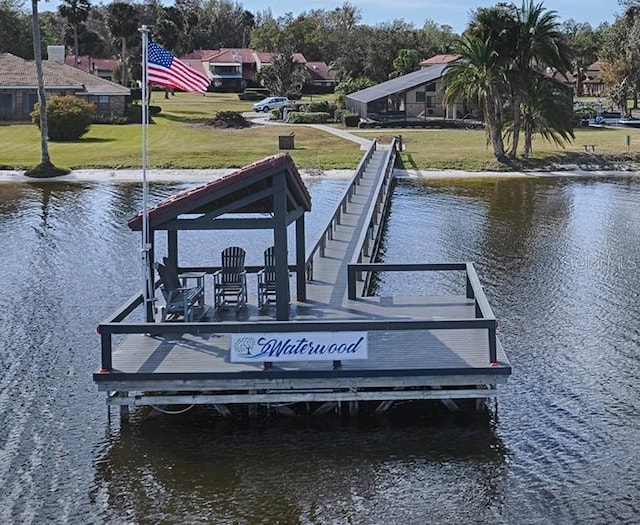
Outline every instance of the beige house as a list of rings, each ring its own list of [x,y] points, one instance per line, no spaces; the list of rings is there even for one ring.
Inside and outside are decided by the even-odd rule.
[[[97,111],[97,120],[108,121],[113,118],[124,118],[126,114],[126,99],[130,94],[130,90],[124,87],[77,68],[52,60],[43,60],[43,68],[46,96],[61,95],[73,95],[95,104]],[[37,80],[35,63],[8,53],[0,53],[0,120],[30,121],[29,115],[37,101]]]
[[[358,114],[363,120],[377,121],[381,122],[393,120],[417,121],[432,119],[462,119],[468,112],[464,104],[460,103],[445,105],[443,101],[445,89],[443,74],[450,62],[446,62],[424,68],[345,96],[345,105],[348,110]]]

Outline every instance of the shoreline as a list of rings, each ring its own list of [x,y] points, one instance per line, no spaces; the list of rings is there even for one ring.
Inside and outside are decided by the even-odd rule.
[[[603,177],[616,178],[634,178],[640,175],[640,171],[624,170],[581,169],[576,167],[568,167],[554,170],[538,171],[517,171],[509,172],[487,171],[441,170],[394,169],[395,177],[403,179],[450,179],[507,178],[570,177],[589,178]],[[25,176],[23,171],[13,170],[0,170],[0,183],[67,182],[105,182],[128,183],[141,182],[141,169],[78,169],[67,175],[50,178],[34,178]],[[204,182],[233,173],[237,169],[147,169],[147,182]],[[336,170],[300,169],[300,174],[306,178],[321,178],[341,179],[351,177],[355,170]]]

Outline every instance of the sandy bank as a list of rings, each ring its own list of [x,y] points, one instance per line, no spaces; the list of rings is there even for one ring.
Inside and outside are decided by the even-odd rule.
[[[458,170],[410,170],[394,169],[395,177],[414,179],[510,178],[552,177],[609,178],[615,177],[630,178],[638,177],[640,172],[627,170],[616,170],[580,169],[576,168],[547,171],[505,172],[486,171],[474,172]],[[23,171],[0,170],[0,183],[37,182],[115,182],[122,183],[141,182],[142,175],[141,170],[129,169],[118,170],[100,169],[73,170],[69,175],[47,179],[36,179],[24,176]],[[215,179],[236,171],[235,169],[160,169],[162,170],[147,170],[147,178],[149,182],[204,182]],[[304,170],[299,170],[303,177],[314,178],[318,177],[338,179],[346,179],[353,175],[353,170]]]
[[[142,178],[142,173],[140,169],[124,169],[120,170],[98,169],[83,169],[81,170],[74,170],[68,175],[53,178],[39,179],[24,176],[23,171],[0,170],[0,182],[96,182],[116,182],[120,183],[141,182]],[[204,182],[219,178],[235,171],[235,169],[162,169],[158,170],[147,170],[147,181],[152,182]],[[354,173],[350,170],[329,170],[325,171],[313,170],[300,170],[301,174],[306,177],[347,178]]]

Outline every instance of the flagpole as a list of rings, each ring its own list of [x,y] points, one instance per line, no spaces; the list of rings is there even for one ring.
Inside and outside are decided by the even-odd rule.
[[[142,225],[142,248],[143,272],[144,308],[146,320],[151,322],[153,314],[154,286],[150,262],[150,251],[151,247],[148,214],[148,197],[147,162],[147,144],[148,106],[148,28],[143,24],[139,30],[142,37],[142,84],[141,88],[142,110],[142,120],[141,124],[142,134],[142,160],[143,202]]]

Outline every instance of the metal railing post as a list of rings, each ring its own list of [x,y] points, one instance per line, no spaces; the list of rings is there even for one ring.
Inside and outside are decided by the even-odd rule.
[[[347,265],[347,279],[348,295],[348,299],[352,300],[356,300],[356,273],[354,265]]]
[[[494,326],[488,329],[489,345],[489,359],[490,363],[497,363],[497,351],[496,330],[495,323]]]
[[[111,333],[103,328],[100,329],[101,343],[101,370],[107,372],[112,370],[112,338]]]

